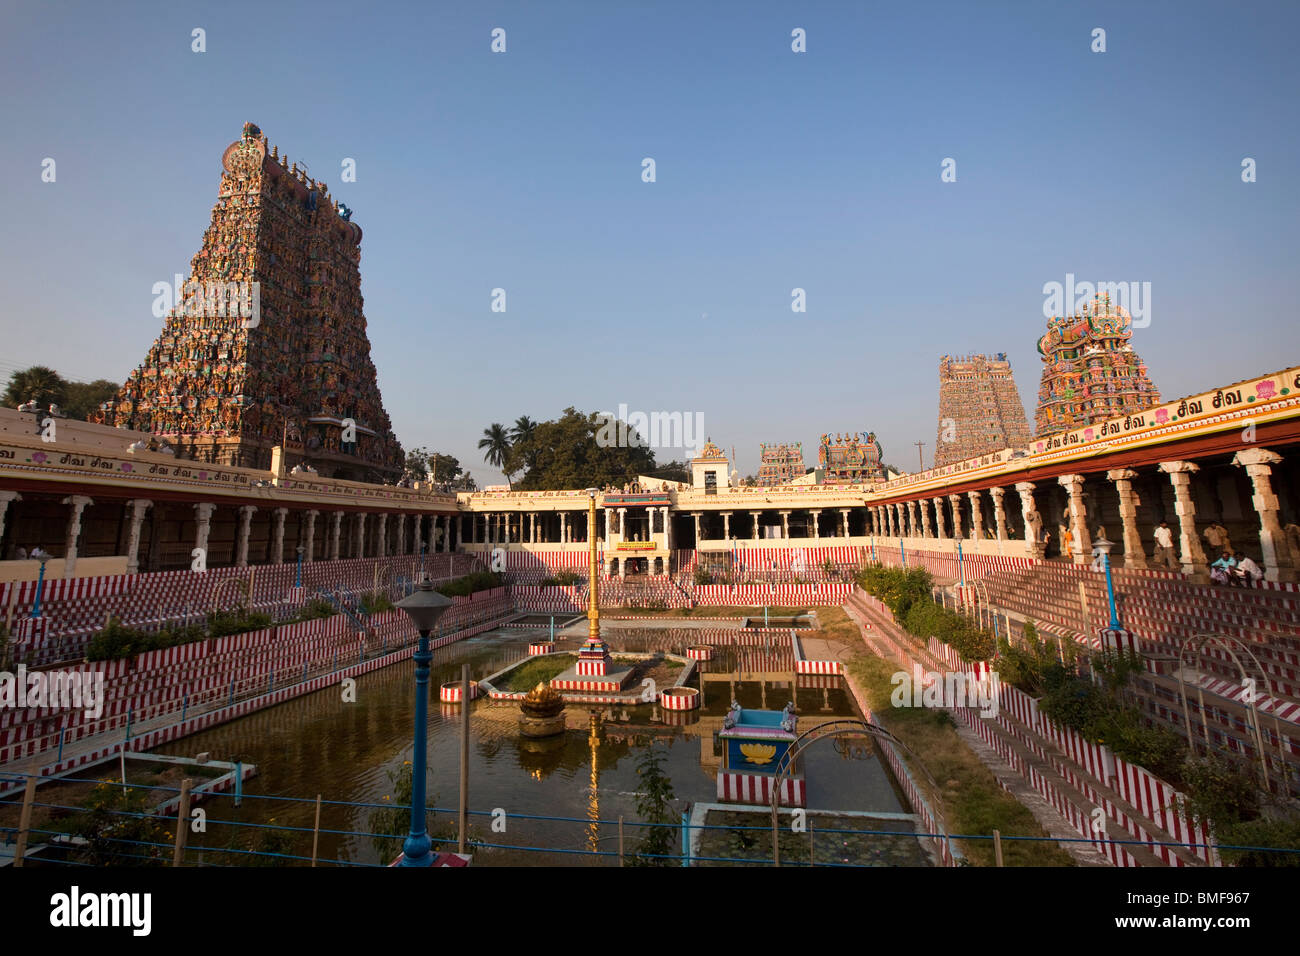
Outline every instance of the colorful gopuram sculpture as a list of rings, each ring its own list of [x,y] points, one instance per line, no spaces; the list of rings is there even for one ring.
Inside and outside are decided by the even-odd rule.
[[[854,484],[885,478],[882,463],[882,449],[873,432],[869,432],[864,439],[860,433],[847,434],[822,434],[819,444],[818,467],[824,471],[823,484]]]
[[[993,355],[943,356],[940,361],[939,419],[933,466],[938,467],[1011,447],[1022,448],[1028,445],[1031,435],[1025,411],[1005,352]]]
[[[757,485],[762,486],[780,485],[805,475],[805,469],[801,442],[772,444],[760,443],[760,465],[757,477]]]
[[[286,445],[286,466],[306,459],[324,476],[365,480],[390,479],[401,474],[402,454],[382,402],[366,330],[359,270],[361,231],[347,208],[330,199],[328,188],[278,154],[258,127],[250,123],[224,153],[219,196],[201,247],[154,344],[113,400],[101,407],[97,422],[151,432],[166,439],[186,458],[269,469],[273,446]]]
[[[1044,364],[1036,416],[1036,433],[1039,438],[1143,410],[1160,403],[1160,395],[1149,377],[1146,365],[1130,346],[1132,319],[1127,309],[1111,303],[1108,294],[1096,296],[1081,312],[1069,317],[1055,317],[1049,321],[1047,333],[1037,343]]]

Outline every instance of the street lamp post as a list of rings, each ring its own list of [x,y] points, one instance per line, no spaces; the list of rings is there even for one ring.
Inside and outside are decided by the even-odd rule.
[[[1115,543],[1103,537],[1094,540],[1093,544],[1101,556],[1106,578],[1110,617],[1108,630],[1121,630],[1122,626],[1118,617],[1113,585],[1112,573],[1109,555]]]
[[[40,617],[40,608],[43,591],[43,583],[48,556],[44,556],[40,558],[40,565],[38,575],[38,584],[32,610],[30,614],[31,619]]]
[[[419,633],[418,647],[414,655],[416,683],[416,705],[414,734],[412,796],[410,828],[403,847],[403,855],[400,865],[406,867],[428,867],[432,865],[431,841],[428,835],[425,811],[427,764],[427,709],[431,653],[428,639],[438,620],[452,604],[450,599],[434,590],[431,580],[422,576],[414,592],[395,605],[408,613]]]
[[[301,589],[302,585],[302,568],[305,551],[305,546],[299,544],[296,549],[297,557],[297,563],[295,584],[295,588]]]

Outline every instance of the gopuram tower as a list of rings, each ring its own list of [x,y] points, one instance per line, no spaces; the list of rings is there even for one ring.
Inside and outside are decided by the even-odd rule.
[[[1147,366],[1128,344],[1132,334],[1132,316],[1121,306],[1112,306],[1108,294],[1094,297],[1092,304],[1073,316],[1052,318],[1038,344],[1043,366],[1036,417],[1037,438],[1144,410],[1160,403],[1160,395],[1148,375]]]
[[[284,464],[306,461],[323,476],[360,480],[389,480],[401,474],[402,454],[382,402],[366,330],[359,270],[361,231],[346,207],[330,199],[327,187],[278,154],[258,127],[250,123],[224,153],[219,195],[199,251],[192,259],[188,281],[180,278],[161,334],[113,400],[101,407],[98,422],[150,432],[170,442],[182,457],[261,469],[271,468],[273,446],[285,446]]]
[[[977,355],[963,357],[943,356],[940,361],[939,424],[933,466],[938,467],[1010,447],[1022,448],[1028,445],[1031,437],[1026,414],[1005,352],[991,356]]]

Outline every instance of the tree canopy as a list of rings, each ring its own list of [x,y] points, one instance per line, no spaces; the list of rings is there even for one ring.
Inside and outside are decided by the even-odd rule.
[[[485,430],[478,447],[485,450],[485,460],[499,467],[507,477],[523,473],[511,486],[523,490],[561,490],[622,485],[640,475],[655,475],[669,481],[685,480],[685,466],[675,461],[657,471],[653,452],[647,447],[639,447],[639,436],[633,429],[625,443],[612,445],[597,438],[605,421],[595,413],[583,413],[569,406],[557,419],[537,423],[526,416],[517,419],[512,429],[497,423]]]
[[[4,392],[3,401],[9,407],[17,407],[33,399],[42,409],[50,404],[57,404],[65,416],[71,419],[85,420],[99,408],[100,404],[113,398],[119,387],[112,381],[101,379],[90,382],[70,381],[65,379],[54,370],[44,366],[33,366],[14,372],[11,376]]]

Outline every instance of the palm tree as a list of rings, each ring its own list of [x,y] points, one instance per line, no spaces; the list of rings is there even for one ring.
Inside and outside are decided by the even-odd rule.
[[[537,450],[531,443],[538,426],[536,422],[526,415],[517,418],[511,431],[512,445],[523,452],[523,460],[518,462],[526,472],[531,470],[536,466]]]
[[[8,407],[17,407],[32,399],[41,407],[53,404],[63,404],[66,393],[66,382],[52,369],[42,366],[34,366],[13,373],[5,391],[3,401]]]
[[[529,417],[525,415],[517,418],[510,434],[514,443],[526,442],[532,438],[538,424]]]
[[[510,473],[504,470],[508,462],[511,449],[510,435],[505,427],[498,423],[494,423],[488,428],[484,429],[483,437],[478,443],[478,449],[485,450],[484,461],[503,470],[509,487],[511,484]]]

